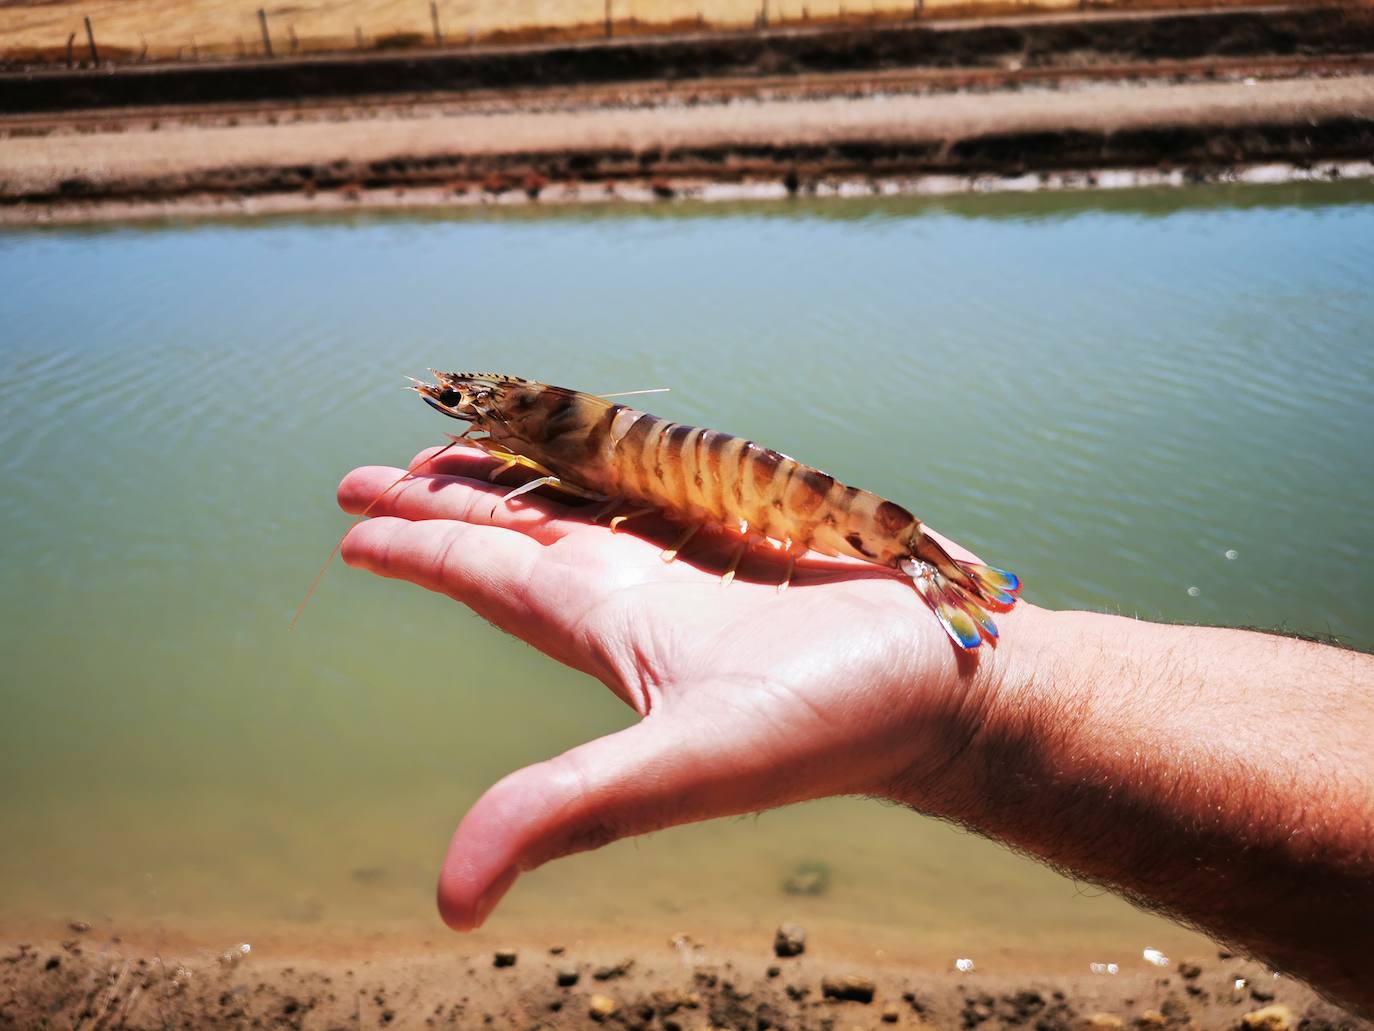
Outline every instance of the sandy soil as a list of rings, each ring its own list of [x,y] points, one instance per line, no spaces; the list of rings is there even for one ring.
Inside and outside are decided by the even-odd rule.
[[[37,0],[8,0],[0,4],[0,59],[65,61],[66,41],[74,33],[74,58],[90,60],[83,17],[90,17],[103,60],[160,59],[192,56],[261,56],[264,48],[257,11],[264,7],[275,54],[361,48],[370,49],[433,44],[434,28],[428,4],[421,0],[303,0],[289,4],[272,4],[257,0]],[[616,33],[751,27],[766,9],[770,26],[910,17],[914,4],[906,0],[734,0],[611,0],[609,6]],[[441,42],[452,45],[494,38],[572,38],[603,35],[607,0],[437,0]],[[957,13],[962,15],[1079,8],[1075,0],[925,0],[923,14]],[[1144,6],[1168,9],[1205,5],[1178,0],[1157,0]]]
[[[122,177],[185,173],[233,165],[296,165],[329,162],[342,153],[359,163],[430,154],[560,153],[572,150],[671,151],[694,148],[751,146],[761,141],[794,145],[822,145],[838,139],[876,142],[904,138],[947,140],[1012,131],[1109,131],[1162,125],[1244,125],[1311,120],[1348,115],[1374,119],[1374,74],[1335,79],[1149,86],[1098,84],[1069,92],[996,95],[888,96],[787,101],[743,101],[721,105],[487,113],[397,114],[339,122],[317,121],[286,125],[182,126],[170,131],[140,130],[8,139],[0,156],[0,174],[7,192],[36,191],[78,174],[95,182]]]
[[[1153,964],[1143,956],[1121,968],[1056,978],[903,969],[876,959],[865,963],[815,958],[825,944],[807,940],[802,955],[779,958],[771,941],[745,951],[724,951],[682,936],[657,945],[618,951],[559,942],[526,942],[498,951],[465,952],[460,937],[443,940],[424,950],[369,948],[359,942],[341,953],[304,955],[267,947],[214,952],[154,941],[129,941],[75,922],[58,938],[0,942],[0,1026],[113,1028],[248,1027],[290,1028],[421,1027],[576,1028],[595,1026],[665,1029],[868,1028],[876,1027],[1090,1029],[1238,1028],[1247,1031],[1317,1031],[1369,1027],[1294,981],[1223,952]]]

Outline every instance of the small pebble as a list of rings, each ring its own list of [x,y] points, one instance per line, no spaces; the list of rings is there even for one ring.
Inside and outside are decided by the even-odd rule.
[[[230,967],[236,966],[252,952],[250,943],[243,943],[223,953],[217,958],[221,966]]]
[[[596,1021],[604,1021],[616,1013],[618,1006],[614,999],[608,996],[600,994],[594,994],[589,1001],[589,1016]]]
[[[804,928],[795,924],[785,924],[778,927],[775,935],[774,948],[775,954],[779,957],[793,957],[804,953],[806,936]]]
[[[599,967],[593,973],[593,977],[599,981],[603,981],[618,978],[627,974],[634,965],[634,958],[626,958],[615,964]]]
[[[1137,1024],[1143,1027],[1164,1027],[1167,1023],[1167,1018],[1158,1010],[1151,1009],[1143,1011],[1137,1019]]]
[[[562,955],[566,950],[563,945],[554,945],[549,948],[549,954],[556,956]]]
[[[513,949],[499,949],[495,951],[493,959],[493,966],[500,968],[503,967],[511,967],[515,965],[517,960],[517,952]]]
[[[864,1003],[871,1003],[877,986],[872,980],[860,975],[850,974],[837,977],[825,977],[822,981],[822,993],[824,997]]]
[[[968,973],[974,971],[974,961],[970,958],[957,958],[954,963],[955,969],[962,973]]]
[[[886,1023],[896,1023],[899,1018],[900,1012],[895,1003],[888,1003],[883,1009],[881,1015],[882,1021]]]
[[[781,968],[776,965],[768,966],[766,973],[769,978],[775,978],[779,976],[781,972]]]
[[[1276,1003],[1244,1014],[1241,1019],[1242,1026],[1249,1031],[1288,1031],[1293,1025],[1293,1014],[1287,1006],[1281,1003]]]
[[[577,984],[580,976],[578,970],[571,968],[560,968],[556,974],[556,982],[559,987],[570,987]]]
[[[1116,1031],[1123,1026],[1122,1020],[1111,1013],[1099,1012],[1088,1017],[1086,1022],[1089,1027],[1103,1031]]]
[[[76,920],[69,923],[68,926],[71,931],[78,933],[83,933],[87,932],[91,929],[91,925],[85,921]]]
[[[1180,962],[1178,968],[1179,975],[1186,980],[1195,980],[1201,975],[1202,971],[1201,966],[1185,962]]]

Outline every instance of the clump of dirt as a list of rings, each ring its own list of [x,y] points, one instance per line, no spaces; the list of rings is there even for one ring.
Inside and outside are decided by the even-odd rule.
[[[1138,1028],[1160,1031],[1190,1027],[1319,1031],[1356,1031],[1358,1021],[1300,985],[1233,958],[1205,958],[1169,968],[1069,977],[911,970],[849,961],[790,958],[778,973],[767,941],[747,955],[693,947],[687,963],[676,944],[612,954],[550,948],[534,943],[482,955],[435,947],[423,953],[388,951],[330,958],[301,953],[266,955],[240,947],[218,955],[207,949],[188,959],[136,947],[95,931],[73,940],[0,945],[0,1027],[75,1026],[140,1029],[240,1026],[268,1028],[361,1027],[501,1027],[663,1029],[698,1027],[825,1029],[849,1025],[960,1028],[1033,1028],[1037,1031]],[[615,969],[615,977],[595,978],[602,969]]]

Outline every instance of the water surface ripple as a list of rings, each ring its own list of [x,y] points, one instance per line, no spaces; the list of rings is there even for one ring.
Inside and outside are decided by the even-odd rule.
[[[1025,579],[1031,600],[1177,621],[1284,627],[1374,647],[1374,291],[1374,190],[1360,184],[1030,197],[629,208],[0,233],[0,515],[5,520],[0,754],[0,921],[52,916],[164,922],[235,941],[284,927],[323,937],[355,928],[435,935],[431,876],[457,815],[504,772],[625,724],[628,715],[599,688],[424,592],[336,568],[294,635],[284,622],[345,521],[331,501],[338,476],[359,462],[401,462],[448,430],[398,387],[428,366],[503,370],[600,392],[669,386],[652,404],[662,414],[751,436],[893,498]],[[954,954],[1043,969],[1138,955],[1141,944],[1196,949],[1195,938],[967,835],[866,801],[834,801],[668,833],[557,864],[524,879],[494,920],[497,935],[617,926],[649,933],[764,934],[782,918],[944,968]],[[778,887],[796,863],[829,862],[832,892],[800,901]]]

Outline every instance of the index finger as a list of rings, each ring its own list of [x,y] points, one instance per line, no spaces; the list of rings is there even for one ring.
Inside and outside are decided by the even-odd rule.
[[[507,504],[506,497],[513,487],[493,484],[481,479],[423,471],[406,476],[402,470],[368,465],[349,472],[338,486],[337,497],[341,509],[353,515],[396,516],[413,521],[448,519],[472,524],[518,530],[544,544],[551,544],[575,529],[586,529],[587,522],[572,516],[568,507],[530,492]]]
[[[480,449],[469,445],[452,444],[426,448],[417,453],[407,465],[408,470],[431,472],[485,479],[493,470],[499,467],[499,463]]]

